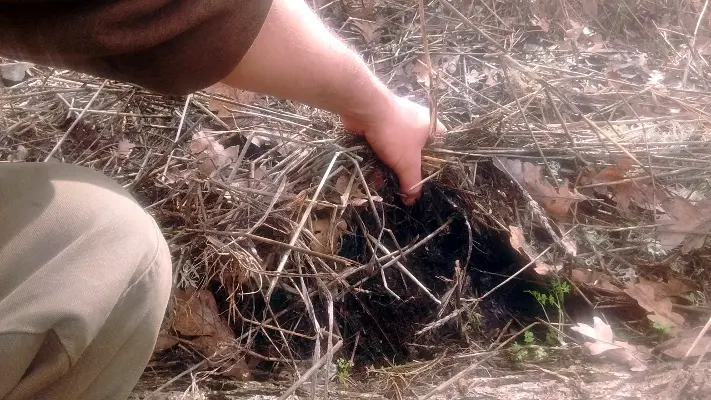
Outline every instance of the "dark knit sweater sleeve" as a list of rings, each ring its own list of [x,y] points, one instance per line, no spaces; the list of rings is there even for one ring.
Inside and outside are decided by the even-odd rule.
[[[135,83],[157,92],[168,94],[183,94],[204,88],[222,79],[238,64],[257,36],[271,6],[271,0],[0,0],[0,56],[83,72],[107,78]]]

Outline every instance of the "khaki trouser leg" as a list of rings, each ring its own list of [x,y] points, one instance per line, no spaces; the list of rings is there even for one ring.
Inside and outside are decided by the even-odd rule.
[[[151,355],[170,294],[171,266],[168,248],[156,224],[119,185],[100,174],[81,167],[61,164],[0,164],[0,399],[125,399],[136,384]]]

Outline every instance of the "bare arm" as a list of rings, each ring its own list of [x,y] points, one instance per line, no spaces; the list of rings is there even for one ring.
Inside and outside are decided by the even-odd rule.
[[[390,92],[368,69],[361,59],[342,42],[332,35],[317,17],[302,0],[274,0],[264,25],[250,49],[240,63],[224,82],[254,92],[265,93],[306,103],[316,107],[335,112],[368,108],[370,101],[382,105],[387,104]]]
[[[360,57],[332,34],[302,0],[117,0],[97,2],[81,1],[82,7],[73,7],[71,12],[59,12],[73,1],[58,1],[54,7],[46,5],[38,9],[32,1],[0,0],[0,4],[11,2],[0,11],[0,55],[86,72],[108,78],[129,81],[159,92],[184,94],[209,85],[220,79],[233,86],[302,102],[340,114],[346,129],[365,136],[376,153],[398,175],[404,202],[411,203],[419,196],[421,176],[421,150],[429,137],[429,114],[425,108],[394,95],[370,71]]]
[[[346,129],[365,136],[379,157],[396,172],[399,178],[404,201],[410,205],[419,196],[421,175],[421,150],[427,140],[429,132],[429,115],[426,109],[394,95],[368,68],[361,58],[327,30],[317,17],[302,0],[274,0],[264,25],[250,49],[239,64],[222,82],[236,87],[298,101],[340,114]],[[438,127],[439,134],[445,130],[441,123]]]

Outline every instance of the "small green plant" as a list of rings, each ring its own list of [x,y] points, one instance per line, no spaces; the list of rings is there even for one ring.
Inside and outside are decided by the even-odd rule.
[[[658,321],[653,321],[652,327],[655,333],[662,338],[669,338],[671,335],[671,326],[660,322]]]
[[[549,316],[547,310],[547,306],[552,306],[556,308],[558,312],[558,323],[562,329],[563,319],[563,308],[564,298],[570,291],[570,287],[567,282],[555,279],[551,284],[549,293],[544,293],[534,290],[527,290],[524,292],[531,294],[536,300],[542,308],[547,320],[552,323],[553,322]]]
[[[570,293],[570,287],[566,281],[555,280],[552,284],[552,290],[554,294],[559,301],[562,306],[563,299],[566,294]]]
[[[341,384],[345,384],[348,378],[350,377],[353,366],[353,361],[343,358],[338,358],[336,361],[337,373],[336,373],[338,380]]]
[[[511,352],[516,359],[517,361],[522,362],[526,359],[528,353],[527,348],[527,347],[522,345],[515,341],[511,348]]]
[[[524,292],[531,294],[544,309],[548,305],[561,309],[563,305],[564,295],[570,292],[570,287],[567,282],[555,281],[551,285],[551,290],[548,294],[533,290],[527,290]]]
[[[560,344],[560,341],[558,337],[556,332],[552,329],[548,329],[546,333],[545,344],[549,346],[555,346]]]
[[[535,336],[532,331],[527,331],[524,333],[524,337],[523,340],[525,345],[530,345],[534,344],[535,340]]]
[[[523,335],[523,345],[515,341],[511,348],[511,351],[516,360],[520,362],[538,360],[545,358],[548,355],[544,347],[535,344],[536,339],[534,333],[530,331],[526,331]]]
[[[474,310],[466,310],[465,313],[466,318],[465,319],[465,324],[464,328],[467,334],[471,335],[475,335],[480,329],[480,327],[482,316]]]

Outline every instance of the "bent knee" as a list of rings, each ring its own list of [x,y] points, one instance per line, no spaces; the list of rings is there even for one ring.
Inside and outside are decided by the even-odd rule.
[[[21,229],[38,222],[49,231],[45,234],[67,237],[72,237],[98,231],[121,236],[132,235],[153,235],[152,220],[125,189],[113,180],[98,172],[82,167],[68,164],[20,163],[0,166],[0,218],[12,223]]]
[[[12,247],[18,250],[46,253],[46,257],[51,257],[69,246],[86,243],[85,248],[95,247],[91,256],[100,259],[121,257],[127,259],[141,259],[135,266],[138,271],[149,264],[158,252],[159,247],[165,243],[152,217],[148,215],[126,190],[113,180],[98,172],[86,168],[67,164],[19,163],[0,166],[0,224],[4,229],[0,230],[0,252],[7,254]],[[125,255],[117,253],[120,249]]]
[[[136,304],[155,304],[159,309],[167,300],[170,291],[171,265],[168,248],[155,222],[120,185],[99,173],[80,167],[68,165],[23,163],[0,165],[0,274],[0,324],[5,330],[23,332],[44,332],[52,328],[63,338],[68,349],[76,357],[97,333],[103,322],[121,300],[130,294]]]

